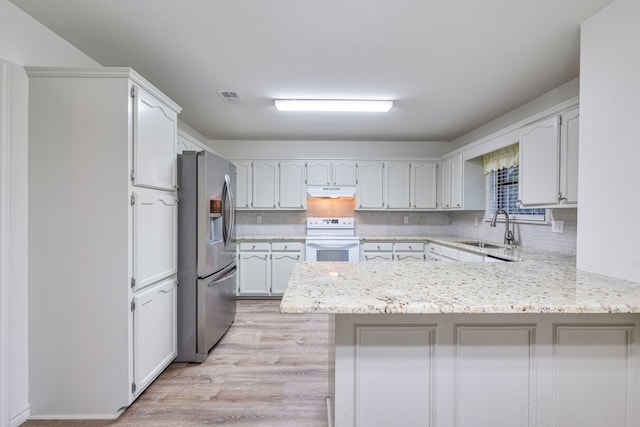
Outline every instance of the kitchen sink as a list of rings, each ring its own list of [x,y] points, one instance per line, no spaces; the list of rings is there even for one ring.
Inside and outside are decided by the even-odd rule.
[[[460,243],[480,248],[491,249],[497,249],[504,248],[504,246],[496,245],[482,241],[460,241],[456,243]]]

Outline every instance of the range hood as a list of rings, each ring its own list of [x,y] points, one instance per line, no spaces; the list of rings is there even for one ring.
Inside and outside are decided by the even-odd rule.
[[[356,186],[307,186],[307,197],[326,198],[354,198],[356,191]]]

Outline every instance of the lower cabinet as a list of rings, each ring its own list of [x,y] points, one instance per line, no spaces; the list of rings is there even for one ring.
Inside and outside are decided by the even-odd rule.
[[[177,297],[176,278],[172,277],[134,294],[133,318],[134,326],[134,385],[132,391],[135,396],[139,395],[169,364],[176,356],[177,352],[176,317]]]
[[[428,243],[428,257],[429,261],[436,262],[484,262],[487,257],[483,254],[447,246],[436,243]]]
[[[285,291],[292,271],[296,263],[304,259],[304,243],[291,241],[283,242],[259,242],[241,242],[238,246],[238,275],[237,296],[281,296]]]
[[[425,242],[399,242],[387,241],[385,242],[364,242],[361,246],[361,259],[365,261],[399,261],[403,262],[410,261],[423,261],[426,259],[425,254]]]

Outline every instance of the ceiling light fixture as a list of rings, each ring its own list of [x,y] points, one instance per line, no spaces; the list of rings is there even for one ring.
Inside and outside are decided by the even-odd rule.
[[[278,99],[274,100],[275,108],[279,111],[294,111],[317,112],[387,112],[393,107],[393,101],[379,100],[333,100],[295,99],[283,100]]]

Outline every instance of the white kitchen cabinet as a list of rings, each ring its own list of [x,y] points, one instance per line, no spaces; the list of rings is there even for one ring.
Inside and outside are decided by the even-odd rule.
[[[266,296],[270,294],[271,263],[270,260],[270,243],[266,242],[241,242],[239,246],[238,265],[238,295]]]
[[[463,166],[462,154],[459,154],[441,161],[441,180],[442,202],[442,208],[447,209],[459,209],[463,207],[462,202]]]
[[[236,170],[237,183],[236,188],[236,209],[260,209],[264,210],[283,209],[306,209],[305,168],[305,163],[301,160],[284,161],[274,160],[246,161],[240,160],[233,160]]]
[[[252,208],[256,209],[265,208],[272,209],[277,208],[279,192],[279,161],[252,161]]]
[[[355,186],[357,181],[356,168],[356,162],[352,161],[339,161],[322,160],[312,161],[306,161],[306,185],[324,185],[347,186]]]
[[[560,143],[560,160],[559,164],[560,168],[560,189],[559,200],[560,204],[573,205],[577,204],[578,198],[578,166],[579,144],[579,108],[575,108],[561,114]]]
[[[393,242],[384,242],[365,242],[361,244],[361,259],[365,261],[393,261]]]
[[[176,160],[177,144],[177,114],[171,107],[138,85],[131,85],[131,95],[133,99],[133,164],[132,177],[134,185],[161,189],[173,191],[177,189],[177,164]]]
[[[162,371],[176,356],[177,352],[176,329],[176,321],[177,293],[176,282],[175,278],[170,278],[135,294],[133,304],[134,312],[134,347],[135,361],[134,372],[135,376],[133,393],[138,396]]]
[[[175,356],[176,180],[176,124],[179,107],[130,68],[65,69],[26,67],[29,78],[29,248],[29,310],[30,394],[31,416],[41,418],[113,418],[129,405]]]
[[[485,262],[485,255],[481,253],[466,250],[430,242],[428,246],[428,257],[429,261],[442,262]]]
[[[520,130],[519,135],[520,164],[519,191],[520,202],[522,206],[550,207],[559,207],[566,206],[575,207],[577,203],[578,182],[579,108],[574,108],[556,116],[535,123]]]
[[[519,168],[519,195],[522,206],[543,205],[558,202],[560,176],[559,171],[560,135],[559,130],[560,116],[554,116],[520,129],[519,138],[520,163]]]
[[[358,163],[358,172],[357,199],[356,204],[359,209],[380,209],[384,208],[384,194],[383,190],[384,184],[384,162],[373,161],[371,162],[362,162]]]
[[[278,207],[283,208],[306,209],[306,189],[304,184],[305,174],[305,165],[303,161],[279,161],[279,188]]]
[[[175,275],[177,271],[177,219],[178,199],[174,194],[150,190],[140,189],[132,193],[131,202],[133,209],[133,268],[131,285],[134,290],[138,290],[167,277]]]
[[[288,241],[276,242],[254,241],[256,242],[241,242],[238,246],[238,285],[237,296],[281,296],[285,290],[295,263],[304,260],[304,252],[305,246],[303,242]]]
[[[368,241],[361,244],[361,259],[368,261],[423,261],[426,259],[425,254],[425,242],[389,241]]]
[[[271,295],[283,295],[286,288],[293,269],[296,263],[304,259],[304,243],[298,242],[272,242],[271,247]]]
[[[386,162],[384,166],[384,184],[383,192],[386,209],[402,209],[406,210],[411,208],[411,202],[410,198],[411,190],[411,164],[408,162]]]
[[[437,162],[412,162],[411,167],[411,205],[413,209],[433,209],[437,208]]]
[[[236,185],[235,204],[237,209],[247,209],[251,208],[252,196],[252,168],[251,161],[238,161],[234,160],[233,162],[236,167]]]
[[[394,261],[406,262],[409,261],[426,261],[425,250],[425,242],[396,242],[393,246]]]
[[[439,196],[441,209],[448,209],[485,210],[485,180],[481,158],[469,160],[465,160],[462,152],[438,162],[440,169],[439,180],[440,178],[440,194]]]

